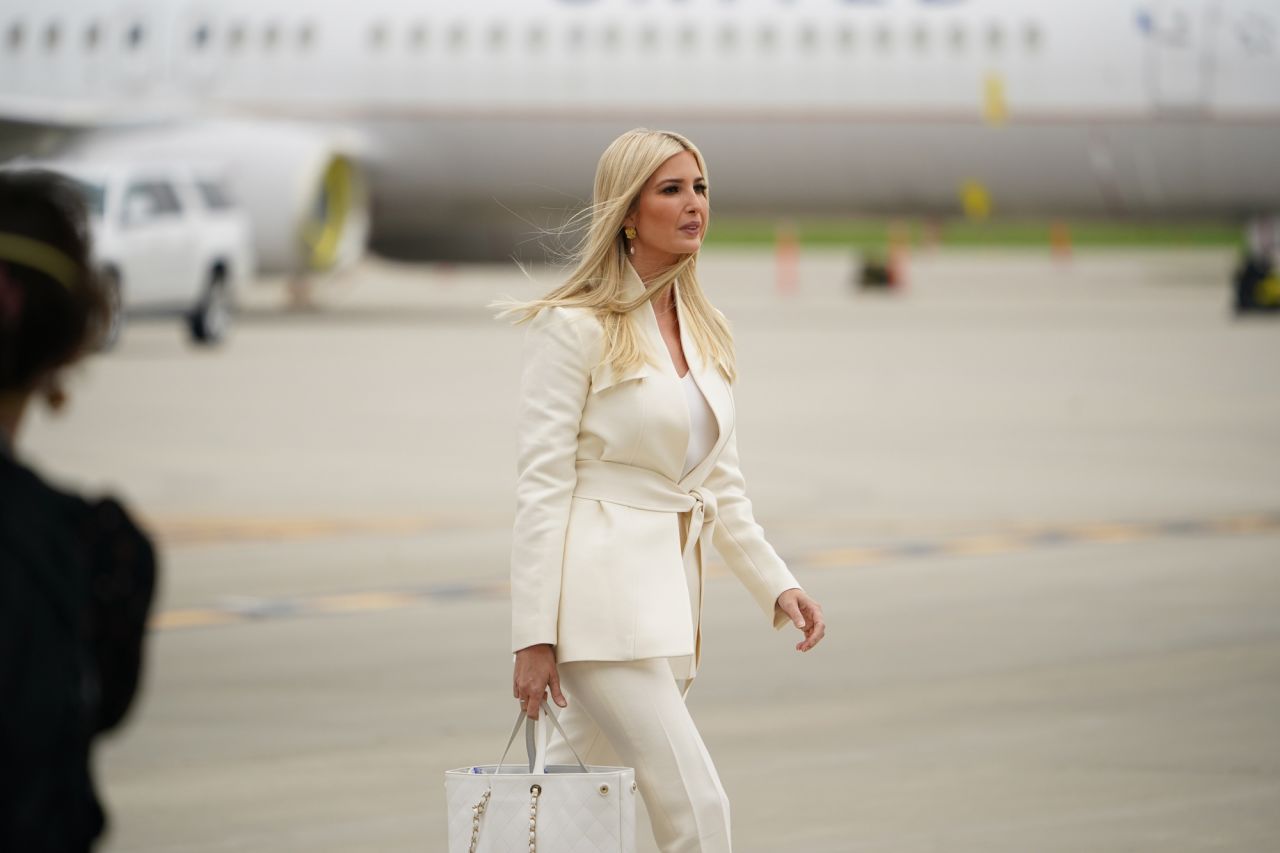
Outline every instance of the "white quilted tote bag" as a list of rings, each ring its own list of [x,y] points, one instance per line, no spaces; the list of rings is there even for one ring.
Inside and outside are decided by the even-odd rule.
[[[635,799],[637,794],[632,767],[586,766],[569,743],[578,765],[545,765],[549,719],[568,744],[568,739],[545,701],[537,723],[520,711],[506,747],[497,765],[480,765],[445,771],[448,821],[448,853],[635,853]],[[527,764],[503,764],[523,720],[526,724]]]

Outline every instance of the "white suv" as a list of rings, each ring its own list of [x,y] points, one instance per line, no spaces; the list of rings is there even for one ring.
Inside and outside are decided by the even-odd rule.
[[[125,314],[178,314],[185,317],[191,336],[202,345],[222,341],[230,324],[234,291],[254,276],[255,266],[249,219],[233,202],[219,173],[211,167],[180,163],[169,164],[72,161],[13,162],[10,167],[49,169],[72,178],[83,189],[89,214],[95,265],[110,287],[115,310],[106,345],[116,342]]]

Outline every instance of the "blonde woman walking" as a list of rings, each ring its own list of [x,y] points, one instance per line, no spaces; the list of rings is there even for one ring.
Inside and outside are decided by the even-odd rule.
[[[729,803],[684,699],[700,664],[704,547],[712,543],[777,630],[791,622],[804,633],[796,650],[809,651],[825,636],[822,609],[802,589],[756,524],[738,461],[732,384],[737,376],[729,323],[701,292],[695,266],[709,217],[708,174],[701,152],[681,134],[640,128],[611,142],[598,162],[589,230],[567,282],[536,301],[501,305],[518,322],[527,322],[518,427],[518,475],[511,569],[513,694],[534,720],[549,690],[566,733],[588,763],[632,766],[661,853],[726,853],[731,850]],[[563,741],[553,741],[547,764],[573,761]]]

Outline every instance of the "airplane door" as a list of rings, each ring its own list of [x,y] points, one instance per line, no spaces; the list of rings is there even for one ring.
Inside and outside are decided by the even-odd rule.
[[[1146,67],[1148,84],[1153,104],[1158,108],[1193,109],[1205,106],[1207,54],[1206,21],[1203,14],[1204,4],[1178,0],[1151,0],[1137,18],[1145,34],[1147,46]]]

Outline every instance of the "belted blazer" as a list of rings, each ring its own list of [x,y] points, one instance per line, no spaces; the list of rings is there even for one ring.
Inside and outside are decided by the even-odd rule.
[[[783,590],[801,587],[756,523],[739,464],[732,388],[716,365],[705,364],[682,320],[685,310],[677,282],[675,296],[685,360],[715,416],[719,434],[709,454],[682,476],[691,428],[685,394],[649,301],[632,313],[649,360],[620,376],[601,362],[604,328],[589,309],[561,306],[543,308],[526,328],[518,413],[516,508],[511,556],[512,651],[541,643],[554,644],[558,662],[669,657],[678,676],[693,678],[700,655],[704,552],[708,539],[778,630],[790,620],[774,603]],[[642,295],[645,286],[628,262],[624,293],[628,300]]]

